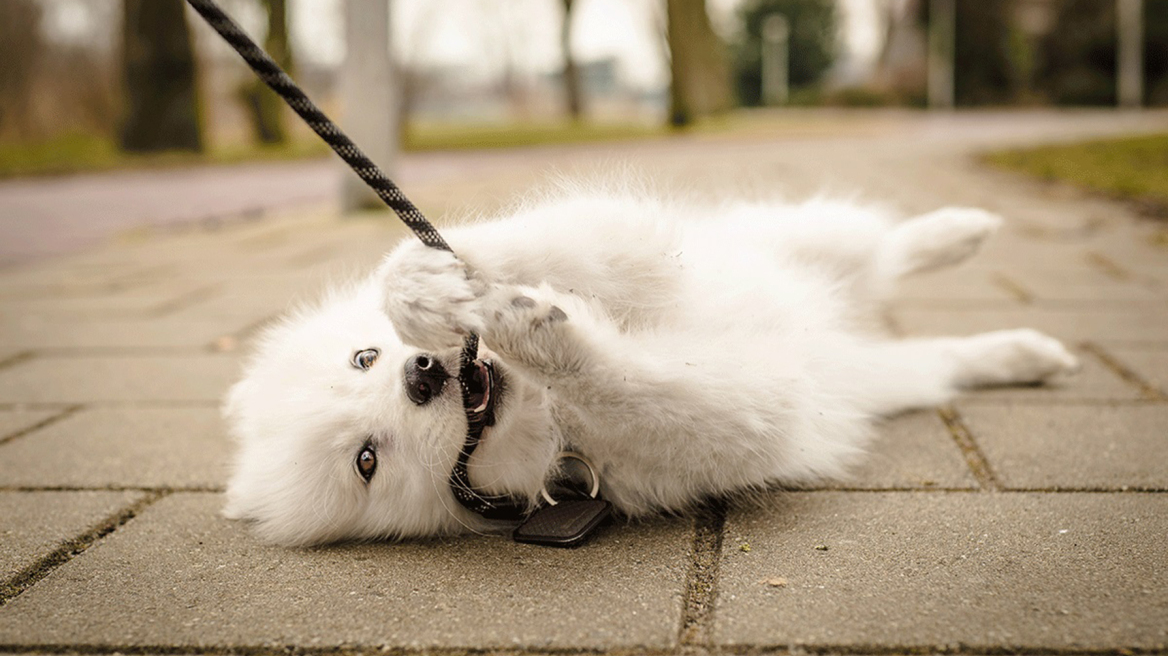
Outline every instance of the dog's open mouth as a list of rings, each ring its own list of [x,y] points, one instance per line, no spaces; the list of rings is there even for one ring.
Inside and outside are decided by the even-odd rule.
[[[501,391],[501,382],[493,364],[490,360],[475,360],[467,365],[461,373],[460,380],[463,390],[463,400],[469,423],[490,426],[494,424],[494,411],[496,403]]]

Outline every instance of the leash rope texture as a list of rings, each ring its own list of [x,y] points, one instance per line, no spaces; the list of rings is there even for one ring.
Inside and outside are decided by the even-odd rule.
[[[418,209],[373,161],[321,110],[268,54],[261,48],[212,0],[187,0],[188,4],[236,51],[261,80],[284,100],[377,195],[425,245],[449,252],[454,251]],[[470,457],[478,445],[484,427],[469,425],[467,438],[448,482],[450,489],[458,502],[472,512],[489,518],[516,519],[526,514],[527,503],[507,496],[480,493],[470,484],[467,466]],[[477,357],[479,337],[472,333],[466,337],[460,359],[461,371],[465,371]],[[461,383],[464,407],[469,408],[469,389]],[[468,421],[473,419],[468,409]]]
[[[250,38],[235,21],[225,14],[213,0],[186,0],[221,37],[231,45],[261,80],[283,99],[378,196],[416,235],[425,245],[447,251],[453,251],[430,222],[373,161],[368,158],[360,149],[300,88],[279,66],[273,59]]]

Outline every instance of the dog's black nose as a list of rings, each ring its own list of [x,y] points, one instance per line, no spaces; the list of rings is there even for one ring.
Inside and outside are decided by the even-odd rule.
[[[423,405],[440,394],[449,376],[446,371],[436,359],[427,354],[419,354],[408,360],[405,367],[405,391],[410,400],[417,405]]]

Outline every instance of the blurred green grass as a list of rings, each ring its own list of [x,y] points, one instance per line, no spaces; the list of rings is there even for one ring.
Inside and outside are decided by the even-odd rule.
[[[212,148],[205,153],[171,152],[152,154],[134,154],[121,152],[111,137],[88,134],[66,134],[45,141],[33,143],[0,143],[0,178],[57,175],[98,171],[231,164],[253,161],[297,160],[325,156],[329,151],[327,146],[313,137],[279,146],[260,146],[248,144]],[[665,136],[669,131],[664,127],[642,124],[549,123],[520,124],[422,124],[409,128],[402,147],[407,151],[458,150],[615,141]]]
[[[403,149],[407,151],[464,150],[551,145],[614,142],[666,138],[683,135],[699,139],[738,139],[749,140],[817,137],[878,130],[885,120],[877,115],[829,112],[743,110],[705,119],[683,130],[675,130],[659,123],[546,121],[483,123],[452,123],[420,122],[411,125],[404,137]],[[180,152],[144,155],[120,152],[112,138],[87,134],[69,134],[38,143],[0,143],[0,178],[43,175],[59,175],[97,171],[230,164],[252,161],[292,160],[326,156],[329,148],[310,135],[288,145],[264,147],[245,143],[228,147],[216,147],[203,154]]]
[[[463,150],[545,145],[603,142],[660,137],[669,134],[669,130],[661,125],[634,123],[544,122],[516,123],[452,124],[422,122],[411,125],[407,130],[403,142],[403,148],[408,151],[453,150]]]
[[[1032,175],[1048,181],[1060,181],[1135,202],[1146,212],[1162,218],[1168,218],[1168,133],[1143,136],[1089,141],[1081,143],[1002,151],[984,155],[985,161],[996,166]]]
[[[0,143],[0,178],[25,176],[60,175],[83,172],[178,167],[211,164],[233,164],[252,161],[291,160],[322,156],[328,152],[327,146],[321,143],[306,141],[277,146],[236,145],[214,148],[204,153],[176,151],[154,154],[134,154],[121,152],[111,137],[79,133],[61,135],[45,141],[33,143]]]

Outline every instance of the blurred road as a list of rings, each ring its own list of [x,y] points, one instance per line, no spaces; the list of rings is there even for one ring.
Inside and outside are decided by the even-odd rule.
[[[306,206],[331,206],[336,204],[340,175],[347,174],[335,158],[298,162],[260,163],[218,167],[204,167],[114,172],[0,181],[0,267],[77,251],[127,231],[173,227],[191,223],[221,223],[260,218],[268,213]],[[394,178],[403,186],[442,181],[489,165],[490,157],[469,157],[465,154],[432,153],[402,156],[403,174]]]
[[[403,154],[392,177],[405,189],[415,194],[419,187],[471,181],[505,171],[538,178],[552,171],[575,171],[582,161],[611,177],[614,163],[661,160],[670,161],[680,153],[701,152],[713,141],[747,146],[773,142],[777,147],[798,149],[809,139],[816,140],[815,153],[841,145],[849,150],[859,144],[908,156],[916,144],[962,149],[999,146],[1045,139],[1074,139],[1117,132],[1162,128],[1163,112],[966,112],[934,114],[894,111],[785,110],[780,112],[750,114],[739,127],[721,132],[704,132],[646,141]],[[335,206],[343,167],[334,158],[303,162],[259,163],[231,166],[117,172],[0,181],[0,267],[75,252],[128,231],[171,227],[196,222],[210,223],[233,222],[301,206]],[[816,167],[819,156],[804,160],[808,168],[785,172],[784,176],[814,177],[819,183],[833,179],[833,172]]]
[[[337,172],[326,160],[308,162],[252,164],[219,168],[195,168],[86,174],[52,178],[19,179],[0,182],[0,266],[75,251],[122,231],[135,228],[164,226],[195,221],[218,221],[257,215],[275,208],[326,202],[333,196]]]

